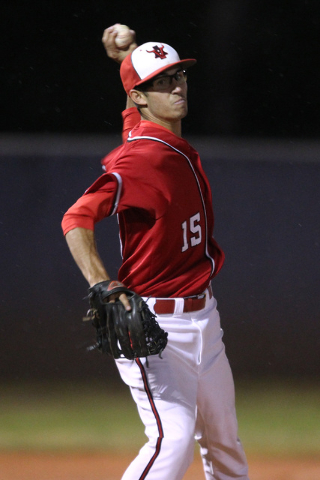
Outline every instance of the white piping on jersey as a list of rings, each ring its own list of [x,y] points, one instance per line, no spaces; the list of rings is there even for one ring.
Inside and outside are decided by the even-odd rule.
[[[113,215],[116,213],[118,206],[122,189],[122,184],[123,184],[121,175],[116,172],[111,172],[111,174],[115,176],[117,180],[118,184],[118,186],[115,201],[113,211],[112,209],[111,215]]]
[[[119,202],[123,184],[121,175],[116,172],[111,172],[110,174],[114,175],[116,178],[118,182],[118,187],[115,200],[114,207],[111,213],[111,215],[113,215],[117,213],[117,207],[118,209]],[[120,233],[119,235],[120,247],[120,252],[122,258],[122,256],[123,248]],[[117,216],[118,222],[119,224],[119,218],[118,213]]]
[[[206,211],[205,204],[201,189],[200,184],[194,168],[188,156],[170,144],[156,137],[146,136],[141,136],[131,137],[131,132],[129,132],[129,136],[127,141],[130,142],[137,140],[141,140],[145,139],[155,141],[166,145],[176,152],[181,155],[187,160],[196,180],[199,191],[202,204],[205,218],[205,227],[206,233],[205,237],[206,241],[205,246],[205,253],[207,257],[211,261],[212,265],[212,274],[215,269],[215,261],[210,255],[208,251],[208,224]]]

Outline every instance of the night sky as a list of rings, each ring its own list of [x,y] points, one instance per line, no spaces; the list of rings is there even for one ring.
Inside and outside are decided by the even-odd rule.
[[[237,1],[233,0],[204,2],[186,1],[158,1],[112,2],[103,0],[83,1],[54,1],[30,2],[20,0],[1,4],[3,59],[1,63],[3,89],[1,128],[3,132],[27,133],[35,132],[96,133],[109,134],[118,132],[121,126],[120,113],[125,104],[125,96],[120,83],[118,66],[106,57],[101,41],[103,29],[117,22],[127,24],[136,31],[138,44],[150,40],[168,42],[179,51],[181,57],[196,57],[199,63],[189,71],[189,115],[184,122],[184,133],[222,136],[308,138],[317,138],[320,126],[319,111],[319,77],[320,3],[316,1]]]

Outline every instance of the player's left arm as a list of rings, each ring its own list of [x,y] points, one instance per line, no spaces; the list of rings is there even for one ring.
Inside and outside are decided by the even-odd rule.
[[[97,284],[106,280],[111,280],[106,270],[97,250],[94,231],[83,228],[74,228],[67,233],[65,237],[70,251],[77,265],[85,278],[88,281],[90,288]],[[113,302],[117,297],[122,302],[126,310],[130,311],[131,307],[127,297],[124,293],[119,292],[110,298]]]
[[[88,282],[90,287],[102,281],[110,280],[110,278],[97,251],[94,232],[90,229],[77,227],[68,232],[65,237],[70,251],[75,261],[85,278]]]

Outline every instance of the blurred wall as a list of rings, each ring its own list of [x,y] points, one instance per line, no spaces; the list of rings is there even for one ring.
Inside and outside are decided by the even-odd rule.
[[[319,262],[320,258],[320,209],[319,190],[320,178],[319,143],[286,142],[191,137],[190,142],[198,148],[212,187],[216,221],[215,236],[226,252],[226,263],[220,274],[212,281],[221,314],[228,355],[236,375],[318,375],[320,364],[319,352],[320,288]],[[101,173],[99,160],[120,142],[119,136],[6,136],[1,137],[0,170],[1,213],[0,222],[1,275],[0,326],[0,378],[7,379],[84,378],[117,375],[112,360],[95,352],[87,353],[85,349],[94,339],[94,329],[80,320],[87,310],[86,292],[87,285],[74,263],[68,250],[60,226],[62,215],[68,208]],[[115,276],[120,263],[119,245],[116,218],[110,218],[97,225],[98,247],[111,275]]]

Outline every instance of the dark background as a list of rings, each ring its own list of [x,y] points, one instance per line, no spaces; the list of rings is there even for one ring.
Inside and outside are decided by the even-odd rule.
[[[319,198],[320,165],[319,158],[319,2],[299,1],[124,2],[76,1],[11,2],[1,7],[2,29],[2,97],[0,171],[1,212],[0,223],[1,276],[0,377],[6,379],[89,378],[116,374],[112,361],[95,353],[86,353],[85,348],[93,338],[91,327],[82,325],[81,318],[86,310],[86,285],[71,258],[60,229],[61,216],[100,173],[100,158],[120,142],[121,115],[126,98],[120,83],[118,66],[107,59],[101,43],[102,30],[117,21],[136,29],[138,43],[153,40],[172,44],[183,57],[196,57],[199,63],[189,73],[189,115],[184,122],[184,133],[199,150],[212,187],[216,222],[216,237],[226,252],[226,263],[213,285],[221,313],[228,355],[236,376],[319,376],[319,286],[320,203]],[[116,221],[112,218],[97,227],[98,246],[112,276],[116,275],[120,260]]]
[[[320,3],[315,0],[279,0],[275,1],[233,0],[203,2],[185,1],[156,1],[114,2],[102,0],[80,1],[50,1],[32,2],[19,0],[2,4],[1,10],[2,26],[1,30],[4,78],[4,93],[1,126],[3,131],[24,132],[91,132],[110,133],[117,132],[121,126],[119,113],[124,104],[117,65],[107,59],[101,41],[103,29],[117,22],[126,24],[136,30],[138,43],[153,40],[172,44],[183,57],[196,57],[199,65],[190,70],[190,109],[192,113],[185,122],[185,133],[248,136],[297,137],[308,138],[318,136],[319,126],[319,54]]]

